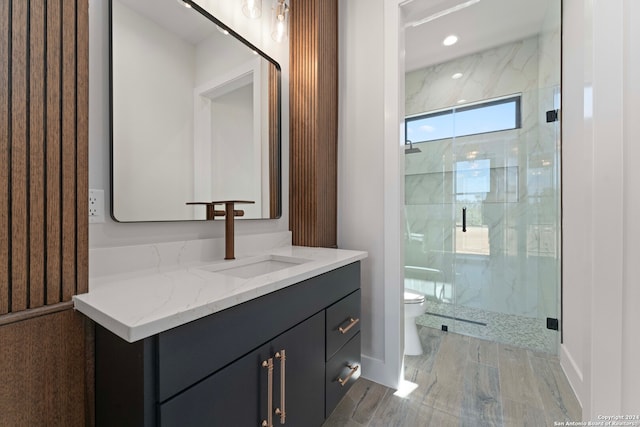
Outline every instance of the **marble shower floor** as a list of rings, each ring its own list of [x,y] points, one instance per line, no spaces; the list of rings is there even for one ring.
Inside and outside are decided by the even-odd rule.
[[[395,391],[362,378],[357,381],[322,427],[370,427],[467,426],[471,427],[490,426],[538,427],[553,426],[555,421],[581,421],[581,409],[556,357],[547,354],[424,327],[419,327],[420,337],[425,351],[422,356],[405,356],[405,379],[418,386],[406,398],[394,395]]]

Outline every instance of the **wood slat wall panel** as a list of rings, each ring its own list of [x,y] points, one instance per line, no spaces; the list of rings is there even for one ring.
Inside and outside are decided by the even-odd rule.
[[[76,282],[76,241],[77,237],[76,228],[76,98],[76,14],[74,1],[67,0],[62,3],[62,94],[62,231],[62,301],[68,301],[75,292]]]
[[[335,247],[337,242],[337,160],[338,114],[338,10],[337,1],[321,1],[318,6],[321,19],[320,23],[318,47],[318,86],[324,95],[319,103],[318,122],[324,125],[318,127],[318,138],[323,149],[319,153],[322,179],[320,193],[333,195],[324,202],[320,204],[321,214],[320,230],[332,230],[332,233],[326,232],[319,235],[320,246]]]
[[[90,322],[69,308],[71,294],[87,291],[88,249],[87,188],[88,170],[88,0],[0,0],[0,364],[0,425],[37,425],[90,426],[94,424],[93,381],[93,330]]]
[[[44,285],[45,281],[44,261],[45,257],[45,184],[44,129],[45,117],[44,113],[46,102],[45,83],[45,25],[46,21],[45,0],[31,0],[29,25],[30,51],[29,68],[30,72],[29,91],[29,233],[30,240],[29,245],[29,283],[34,285],[29,287],[29,308],[36,308],[45,305]]]
[[[9,53],[10,29],[9,25],[10,19],[9,3],[3,0],[0,4],[0,315],[9,312],[9,282],[10,266],[9,247],[10,243],[9,202],[10,141],[9,126],[10,105],[9,80],[10,69]]]
[[[315,13],[315,0],[311,1],[292,1],[290,55],[290,108],[291,112],[290,123],[290,168],[291,172],[290,185],[290,220],[293,237],[293,244],[313,246],[313,226],[316,222],[316,212],[311,202],[315,197],[315,161],[309,161],[315,159],[315,145],[311,138],[315,130],[315,105],[312,101],[315,97],[315,80],[312,57],[315,51],[314,36],[316,32],[315,21],[313,17]]]
[[[88,0],[14,0],[0,2],[0,144],[0,301],[0,315],[27,310],[71,300],[72,295],[88,290],[88,218],[87,214],[88,176]]]
[[[61,0],[48,0],[47,5],[47,25],[46,48],[47,73],[46,84],[46,142],[45,146],[46,156],[46,231],[46,284],[45,291],[47,304],[55,304],[61,300],[61,260],[62,256],[61,239],[61,204],[60,200],[61,188],[61,61],[61,46],[62,42],[61,31]]]
[[[292,2],[291,22],[290,77],[290,133],[291,137],[290,174],[290,227],[292,231],[294,245],[335,247],[337,240],[337,43],[337,0],[301,0]]]
[[[88,192],[89,188],[88,179],[88,166],[89,162],[88,143],[89,125],[88,121],[89,101],[89,38],[88,15],[88,0],[79,0],[77,8],[77,39],[76,43],[77,53],[77,120],[76,149],[77,153],[76,178],[76,196],[77,212],[76,219],[77,223],[76,228],[77,233],[76,250],[77,268],[75,293],[88,293],[89,238],[88,240]]]
[[[28,89],[28,31],[28,2],[24,1],[11,2],[12,7],[11,18],[11,107],[11,160],[10,194],[11,206],[11,296],[11,312],[20,311],[28,308],[28,275],[29,269],[28,246],[28,200],[27,196],[28,180],[28,161],[27,102],[29,94]]]
[[[281,150],[279,146],[280,136],[280,132],[279,125],[280,121],[279,88],[279,78],[276,67],[270,63],[269,68],[269,154],[269,174],[270,218],[276,218],[280,216],[281,212],[281,184],[279,171],[281,170],[280,163]]]

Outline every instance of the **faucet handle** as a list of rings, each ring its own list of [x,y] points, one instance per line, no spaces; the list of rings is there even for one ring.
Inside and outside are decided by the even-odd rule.
[[[225,215],[225,211],[223,210],[216,210],[215,208],[215,204],[214,204],[210,202],[186,202],[186,205],[204,205],[206,208],[206,220],[214,220],[216,216],[217,217],[224,217]]]
[[[186,205],[206,205],[206,220],[212,220],[216,217],[224,217],[230,211],[229,204],[233,210],[233,217],[241,217],[245,214],[244,210],[239,210],[233,209],[235,204],[254,204],[254,201],[234,200],[227,201],[222,201],[200,202],[186,202]],[[219,204],[225,205],[226,209],[224,210],[216,210],[214,205],[221,205]]]

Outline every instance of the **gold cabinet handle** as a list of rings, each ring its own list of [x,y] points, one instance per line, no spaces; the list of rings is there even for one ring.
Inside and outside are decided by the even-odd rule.
[[[286,418],[285,402],[286,396],[285,387],[286,377],[285,370],[286,354],[284,349],[280,350],[282,351],[276,353],[275,356],[276,359],[280,359],[281,367],[281,372],[280,379],[281,385],[280,404],[280,408],[275,408],[275,414],[280,416],[280,424],[285,424]]]
[[[344,387],[354,374],[359,370],[360,366],[358,365],[354,365],[348,364],[347,367],[350,368],[350,372],[344,379],[340,378],[336,379],[340,384],[340,385]]]
[[[273,370],[274,366],[272,357],[267,360],[262,362],[261,366],[267,368],[268,372],[268,404],[267,402],[268,410],[267,419],[262,421],[261,426],[264,427],[273,427],[272,413],[271,410],[273,406]]]
[[[345,334],[361,320],[358,318],[355,319],[351,317],[349,320],[350,324],[346,327],[344,328],[340,327],[338,328],[341,333],[344,334]]]

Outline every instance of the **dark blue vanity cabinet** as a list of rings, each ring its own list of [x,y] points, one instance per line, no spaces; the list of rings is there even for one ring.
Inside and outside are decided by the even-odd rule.
[[[222,426],[247,427],[279,425],[307,427],[320,426],[360,373],[360,263],[356,262],[217,313],[134,343],[128,343],[98,325],[96,336],[96,420],[98,426]]]

